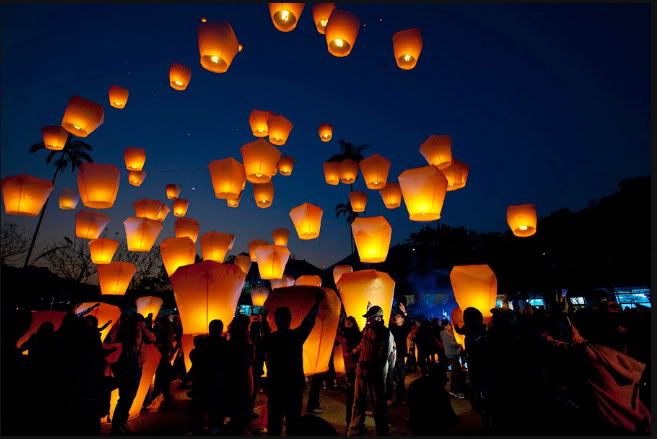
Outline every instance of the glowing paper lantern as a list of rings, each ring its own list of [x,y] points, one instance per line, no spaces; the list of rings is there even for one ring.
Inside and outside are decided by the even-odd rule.
[[[120,171],[115,165],[109,164],[85,163],[80,164],[78,169],[77,178],[78,189],[83,203],[86,207],[98,209],[104,209],[112,207],[117,196],[120,183]]]
[[[173,205],[173,211],[175,216],[178,217],[183,217],[186,215],[189,205],[189,201],[185,199],[179,198],[178,198],[174,200]]]
[[[269,294],[269,290],[264,287],[255,287],[250,290],[250,294],[253,307],[254,306],[262,307],[267,298]]]
[[[484,318],[488,318],[492,315],[490,310],[496,306],[497,288],[497,280],[495,274],[488,265],[466,265],[454,266],[450,273],[450,280],[454,294],[455,299],[459,307],[463,310],[471,307],[478,309],[482,314]]]
[[[446,168],[442,170],[448,182],[447,191],[452,191],[457,190],[462,188],[466,185],[469,172],[469,167],[465,164],[454,159],[453,159],[451,164]]]
[[[239,207],[239,205],[241,198],[241,193],[240,195],[234,198],[232,198],[226,199],[226,203],[228,207],[235,208]]]
[[[274,145],[281,146],[285,144],[293,127],[293,125],[288,119],[281,115],[273,114],[268,118],[268,134],[270,143]]]
[[[247,180],[252,183],[266,183],[270,181],[272,176],[274,176],[277,170],[277,165],[281,155],[279,150],[263,139],[260,139],[242,146],[241,151]]]
[[[270,16],[276,29],[283,32],[288,32],[294,30],[296,27],[299,19],[304,7],[304,3],[269,3]]]
[[[268,245],[268,242],[263,240],[256,239],[249,242],[248,246],[249,254],[250,258],[252,262],[257,262],[257,255],[255,251],[258,246],[264,245]]]
[[[338,168],[340,180],[343,184],[350,184],[354,183],[357,177],[358,171],[358,163],[351,159],[345,159],[338,163]]]
[[[253,193],[256,204],[259,208],[267,208],[271,206],[273,201],[274,193],[274,186],[271,181],[267,183],[257,184],[253,184]]]
[[[321,287],[322,283],[321,277],[317,275],[302,275],[295,280],[295,286],[312,286]]]
[[[192,72],[190,68],[181,64],[175,63],[170,66],[169,75],[170,87],[176,90],[181,91],[185,90],[189,84],[191,80],[191,74]]]
[[[182,266],[193,264],[196,258],[196,247],[194,242],[191,238],[184,236],[186,237],[165,238],[160,244],[160,254],[166,271],[168,276],[173,275],[178,268]]]
[[[46,126],[42,128],[42,136],[44,145],[47,149],[57,151],[64,149],[69,133],[65,129],[60,126]]]
[[[85,315],[94,316],[98,322],[98,327],[102,327],[109,322],[111,322],[107,327],[100,332],[100,339],[104,341],[114,324],[118,322],[121,314],[121,307],[107,303],[97,301],[95,302],[83,302],[76,306],[74,310],[77,314],[97,304],[100,305]]]
[[[59,197],[58,196],[59,207],[64,210],[71,210],[75,209],[78,203],[80,198],[76,191],[66,188],[60,192]]]
[[[367,193],[358,191],[353,191],[349,193],[349,202],[352,208],[353,212],[361,213],[365,211],[366,206],[368,197]]]
[[[135,265],[127,262],[121,262],[115,261],[107,264],[99,265],[97,267],[97,275],[101,293],[105,295],[124,295],[136,271]]]
[[[340,181],[339,162],[328,161],[323,164],[324,175],[326,183],[330,185],[338,185]]]
[[[416,66],[423,47],[423,40],[419,29],[415,28],[397,32],[392,36],[394,57],[398,67],[404,70],[411,70]]]
[[[165,204],[164,203],[157,218],[158,221],[163,222],[166,218],[168,215],[170,211],[170,208]]]
[[[318,129],[318,133],[320,138],[322,142],[329,142],[332,138],[333,132],[332,126],[326,123],[321,125]]]
[[[239,162],[231,157],[225,159],[212,161],[208,166],[210,173],[213,189],[216,197],[220,199],[226,199],[235,198],[239,196],[245,184],[246,178],[244,166]]]
[[[177,199],[180,195],[182,189],[178,185],[174,184],[167,184],[166,187],[166,195],[168,199]]]
[[[287,228],[276,228],[272,233],[272,238],[275,245],[282,246],[287,246],[289,238],[290,232]]]
[[[463,327],[464,323],[463,318],[463,313],[460,307],[456,306],[452,311],[450,316],[453,333],[454,337],[458,344],[460,344],[463,348],[465,345],[465,336],[456,332],[455,327],[459,325],[459,328]]]
[[[174,233],[176,237],[189,237],[196,244],[197,237],[200,230],[200,226],[198,222],[194,219],[190,218],[178,218],[174,224]]]
[[[137,187],[141,186],[147,175],[146,171],[142,170],[143,171],[129,171],[128,174],[128,180],[129,184],[130,184]]]
[[[378,154],[374,154],[360,161],[359,166],[367,187],[369,189],[377,190],[386,186],[387,179],[391,165],[391,162]]]
[[[365,327],[366,319],[361,315],[365,314],[369,307],[376,305],[382,308],[384,315],[384,321],[388,322],[391,314],[395,283],[393,279],[386,273],[370,269],[371,270],[361,270],[343,274],[337,283],[338,290],[347,316],[353,316],[357,321],[360,328]]]
[[[233,263],[239,267],[243,271],[245,275],[249,272],[252,262],[250,256],[244,255],[239,255],[234,258],[234,259]]]
[[[142,148],[129,147],[124,150],[124,158],[126,169],[129,171],[140,171],[142,170],[146,160],[146,151]]]
[[[127,241],[127,246],[129,251],[142,252],[149,252],[157,239],[163,227],[162,223],[159,221],[146,218],[129,217],[123,222]]]
[[[282,275],[284,276],[280,279],[276,279],[270,280],[270,282],[272,290],[285,287],[294,286],[295,280],[292,276],[288,275]]]
[[[78,96],[73,96],[69,101],[62,119],[61,126],[70,133],[83,138],[88,136],[104,122],[104,112],[102,106],[94,102]]]
[[[20,348],[24,343],[28,341],[31,336],[36,333],[41,325],[47,322],[51,322],[53,325],[55,330],[58,330],[67,312],[59,311],[31,311],[31,321],[29,329],[19,338],[16,344],[16,348]]]
[[[133,206],[135,214],[135,217],[142,218],[147,218],[153,220],[163,221],[162,214],[165,209],[167,214],[169,210],[167,205],[159,200],[145,199],[134,201]]]
[[[325,29],[332,11],[335,9],[335,3],[317,3],[313,5],[312,13],[313,15],[313,20],[315,24],[317,31],[321,34],[325,34]]]
[[[334,9],[331,14],[325,29],[326,40],[328,51],[333,55],[337,57],[344,57],[349,55],[355,43],[360,27],[360,23],[357,17],[351,13],[340,9]]]
[[[402,198],[402,194],[401,189],[398,183],[388,182],[384,188],[380,189],[380,194],[382,198],[384,204],[386,208],[390,209],[394,209],[400,207]]]
[[[334,282],[336,285],[343,274],[353,272],[353,270],[352,266],[348,265],[338,265],[334,267],[333,272],[333,276]]]
[[[159,297],[153,296],[143,296],[136,299],[135,302],[138,313],[147,318],[149,314],[152,314],[153,322],[158,315],[160,310],[163,303],[163,299]]]
[[[277,166],[278,170],[282,176],[290,176],[292,172],[294,167],[295,161],[292,157],[283,155],[279,160]]]
[[[97,239],[101,234],[111,219],[109,215],[90,211],[81,210],[76,213],[75,218],[76,237],[84,239],[91,239],[89,240]]]
[[[129,91],[125,87],[114,85],[110,87],[108,95],[109,95],[109,102],[111,106],[118,109],[122,109],[126,106],[128,99]]]
[[[144,348],[144,357],[145,361],[142,367],[141,377],[139,383],[136,394],[129,409],[128,419],[134,419],[140,415],[144,402],[150,388],[153,383],[156,371],[161,358],[161,354],[155,344],[146,344]],[[110,419],[114,416],[114,412],[119,399],[119,390],[115,389],[111,391],[110,404],[110,408],[109,413]]]
[[[289,251],[286,246],[272,245],[261,245],[255,248],[255,249],[260,277],[266,280],[282,278],[287,263],[290,255]]]
[[[226,22],[211,23],[207,22],[202,22],[198,28],[198,42],[200,57],[200,63],[205,69],[215,73],[223,73],[227,71],[238,51],[239,43],[235,34],[230,24]]]
[[[289,215],[294,225],[299,238],[302,240],[309,240],[317,238],[320,233],[323,210],[319,207],[306,202],[290,210]]]
[[[95,264],[106,264],[110,263],[119,245],[118,241],[107,238],[100,238],[89,241],[89,246],[91,261]]]
[[[441,170],[446,168],[452,163],[452,141],[450,135],[431,135],[420,147],[420,152],[429,164],[436,166]]]
[[[303,346],[303,369],[306,376],[322,373],[328,371],[330,358],[332,353],[340,314],[340,301],[334,290],[327,288],[322,288],[326,296],[320,302],[315,324]],[[299,326],[314,304],[318,293],[319,287],[297,286],[283,288],[277,288],[270,293],[264,305],[267,312],[268,322],[273,332],[278,329],[274,320],[276,309],[284,306],[290,309],[292,318],[290,328],[293,329]]]
[[[360,261],[364,263],[377,263],[384,262],[387,256],[391,239],[392,228],[388,221],[382,216],[368,218],[362,217],[356,218],[351,226]]]
[[[514,235],[518,237],[528,237],[533,235],[536,233],[537,223],[537,214],[535,206],[531,204],[525,204],[523,205],[511,205],[507,207],[507,222]]]
[[[2,192],[4,207],[6,213],[12,215],[37,216],[41,211],[53,189],[53,185],[50,181],[24,174],[6,177],[0,181],[0,185]]]
[[[439,220],[447,188],[447,180],[441,171],[430,165],[428,166],[409,169],[401,173],[398,178],[404,201],[409,214],[410,221],[430,221]]]
[[[346,372],[343,353],[342,344],[338,344],[334,346],[333,355],[333,362],[334,370],[336,374],[345,374]]]
[[[249,116],[249,124],[253,134],[256,137],[266,137],[268,134],[268,120],[271,115],[271,112],[267,111],[253,109]]]
[[[210,231],[203,234],[200,239],[201,251],[203,260],[211,260],[216,262],[223,263],[226,253],[232,249],[235,238],[234,234],[223,233],[214,231]]]

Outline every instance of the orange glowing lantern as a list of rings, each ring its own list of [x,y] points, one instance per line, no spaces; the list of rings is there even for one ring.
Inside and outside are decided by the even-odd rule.
[[[253,134],[256,137],[266,137],[268,134],[268,120],[272,113],[268,111],[253,109],[249,116],[249,124]]]
[[[126,169],[129,171],[140,171],[142,170],[146,160],[146,151],[142,148],[129,147],[124,150],[124,158]]]
[[[162,223],[159,221],[146,218],[129,217],[123,222],[127,241],[127,246],[129,251],[140,252],[149,252],[157,239],[163,227]]]
[[[118,109],[122,109],[126,106],[128,99],[129,93],[128,89],[117,85],[114,85],[110,87],[108,95],[109,95],[109,102],[111,106]]]
[[[284,246],[274,245],[261,245],[255,248],[255,249],[260,277],[265,280],[276,279],[281,279],[290,255],[288,248]]]
[[[440,219],[442,207],[444,202],[447,186],[447,180],[441,171],[432,165],[422,167],[409,169],[401,173],[398,178],[404,201],[406,205],[409,215],[409,219],[413,221],[431,221]]]
[[[246,255],[239,255],[234,258],[234,259],[233,263],[239,267],[243,271],[245,275],[247,275],[250,269],[252,262],[250,256]]]
[[[147,318],[150,313],[154,322],[156,319],[163,303],[163,299],[159,297],[153,296],[143,296],[136,299],[135,302],[138,313]]]
[[[270,280],[270,282],[272,290],[285,287],[294,286],[295,280],[292,276],[288,275],[282,275],[284,276],[280,279],[276,279]]]
[[[295,280],[295,286],[312,286],[321,287],[322,283],[321,277],[317,275],[302,275]]]
[[[391,162],[378,154],[374,154],[360,161],[359,166],[367,187],[367,188],[376,190],[381,189],[386,186],[387,179],[391,165]]]
[[[357,177],[358,171],[358,163],[351,159],[345,159],[338,163],[338,168],[340,180],[343,184],[350,184],[354,183]]]
[[[352,208],[353,212],[360,213],[365,211],[366,206],[368,197],[367,193],[358,191],[354,191],[349,193],[349,202]]]
[[[330,185],[339,185],[340,179],[339,162],[328,161],[323,164],[324,175],[326,183]]]
[[[166,238],[160,244],[160,254],[166,271],[168,276],[173,275],[179,267],[192,264],[195,262],[196,256],[196,247],[194,241],[185,235],[184,237]]]
[[[272,238],[275,245],[280,246],[287,246],[289,238],[290,232],[287,228],[276,228],[272,233]]]
[[[327,123],[323,123],[318,129],[318,134],[322,142],[329,142],[332,138],[333,133],[333,129],[331,125]]]
[[[247,180],[252,183],[266,183],[270,181],[272,176],[274,176],[277,170],[277,165],[281,155],[280,151],[264,139],[260,139],[242,146],[241,151]]]
[[[120,183],[120,170],[114,165],[110,164],[82,163],[78,169],[77,179],[78,189],[84,206],[97,209],[104,209],[112,207],[117,196]]]
[[[198,42],[200,57],[200,63],[205,69],[215,73],[223,73],[227,71],[238,51],[239,43],[233,29],[229,23],[225,22],[214,23],[202,22],[198,28]]]
[[[29,329],[19,338],[15,346],[19,348],[32,337],[31,336],[36,333],[42,324],[49,322],[53,324],[55,330],[58,330],[66,314],[64,311],[31,311],[31,321]]]
[[[537,212],[535,206],[531,204],[525,204],[523,205],[511,205],[507,207],[507,222],[514,235],[518,237],[528,237],[533,235],[536,233],[537,225]]]
[[[80,198],[76,191],[66,188],[60,192],[58,200],[60,208],[64,210],[72,210],[76,208],[79,202]]]
[[[289,156],[283,155],[279,160],[277,167],[279,171],[282,176],[290,176],[293,170],[295,162],[293,158]]]
[[[388,182],[384,188],[380,189],[380,194],[382,198],[384,204],[386,208],[390,209],[394,209],[400,207],[402,198],[402,194],[400,186],[398,183]]]
[[[431,135],[420,147],[420,152],[427,161],[428,163],[437,167],[442,170],[448,167],[452,161],[452,141],[450,135]]]
[[[328,51],[333,55],[337,57],[344,57],[350,54],[356,41],[360,27],[360,23],[357,17],[351,13],[344,10],[334,9],[331,14],[325,29],[326,40]]]
[[[270,16],[275,27],[277,29],[282,32],[288,32],[294,30],[296,27],[299,19],[304,7],[304,3],[269,3]]]
[[[257,255],[255,251],[256,250],[258,246],[264,245],[268,245],[268,242],[263,240],[257,239],[249,242],[248,247],[249,255],[252,262],[257,262]]]
[[[87,136],[104,123],[104,112],[102,106],[94,102],[78,96],[73,96],[69,101],[62,119],[61,126],[70,133],[83,138]]]
[[[147,218],[153,220],[163,221],[163,216],[163,210],[166,210],[167,215],[169,210],[167,205],[159,200],[145,199],[134,201],[133,206],[135,213],[135,217],[142,218]],[[165,213],[164,217],[166,217]]]
[[[253,193],[256,204],[259,208],[267,208],[271,206],[273,201],[274,193],[274,186],[271,181],[267,183],[257,184],[253,184]]]
[[[201,251],[203,260],[211,260],[216,262],[223,263],[226,253],[232,249],[235,238],[234,234],[223,233],[214,231],[210,231],[203,234],[200,239]]]
[[[376,305],[382,308],[384,315],[384,321],[388,322],[391,314],[395,283],[394,280],[386,273],[370,269],[344,273],[337,283],[337,284],[345,311],[347,316],[353,316],[357,321],[360,328],[365,327],[366,319],[361,315],[365,314],[369,307]]]
[[[262,307],[264,304],[269,294],[269,290],[265,287],[255,287],[250,290],[251,301],[253,306]]]
[[[46,149],[57,151],[64,149],[66,142],[68,138],[69,134],[65,129],[60,126],[46,126],[42,128],[42,136],[44,145]]]
[[[281,146],[285,144],[293,127],[293,125],[288,119],[281,115],[271,114],[269,117],[267,122],[268,126],[268,132],[269,142],[274,145]]]
[[[451,164],[446,168],[442,170],[448,182],[447,191],[452,191],[457,190],[462,188],[466,185],[469,172],[469,167],[465,164],[457,160],[453,159]]]
[[[450,273],[450,280],[454,294],[455,299],[459,307],[464,311],[470,307],[478,309],[487,320],[492,315],[490,310],[495,307],[497,294],[497,280],[495,274],[488,265],[468,265],[454,266]]]
[[[170,211],[170,208],[165,204],[164,203],[157,218],[158,221],[163,222],[166,218],[168,215]]]
[[[333,276],[334,282],[336,285],[343,274],[353,272],[353,270],[352,266],[348,265],[338,265],[334,267],[333,272]]]
[[[147,175],[146,171],[142,170],[143,171],[129,171],[128,174],[128,180],[129,184],[130,184],[137,187],[141,186]]]
[[[333,363],[335,374],[342,375],[346,373],[342,344],[338,344],[334,346],[333,355]]]
[[[141,370],[142,370],[136,394],[129,409],[128,419],[134,419],[140,415],[144,402],[153,382],[157,368],[161,358],[161,354],[156,345],[152,344],[145,344],[143,356],[145,360]],[[119,399],[119,390],[115,389],[111,392],[109,412],[110,419],[114,416],[114,412]]]
[[[351,226],[360,261],[364,263],[378,263],[386,261],[391,239],[392,228],[388,221],[382,216],[368,218],[362,217],[356,218]]]
[[[460,328],[464,326],[463,313],[460,307],[456,306],[452,311],[450,316],[453,334],[457,343],[464,347],[465,343],[465,336],[456,332],[456,325]]]
[[[53,189],[53,185],[50,181],[24,174],[6,177],[0,181],[0,185],[2,192],[4,207],[6,213],[12,215],[37,216],[41,211]]]
[[[200,225],[195,219],[189,218],[178,218],[174,224],[174,233],[176,237],[189,237],[195,244],[200,230]]]
[[[136,271],[135,265],[131,263],[114,261],[107,264],[97,265],[97,275],[101,293],[105,295],[124,295]]]
[[[191,74],[192,72],[190,68],[181,64],[175,63],[170,66],[169,75],[170,87],[176,90],[181,91],[185,90],[189,84],[191,80]]]
[[[416,28],[413,28],[397,32],[392,36],[394,57],[398,67],[404,70],[411,70],[416,66],[423,47],[423,42],[420,30]]]
[[[81,210],[76,213],[75,218],[76,237],[84,239],[89,239],[91,240],[99,238],[99,237],[111,219],[109,215],[90,211]]]
[[[79,313],[90,308],[98,303],[100,305],[85,315],[94,316],[98,322],[98,327],[102,327],[109,322],[111,322],[107,327],[100,332],[100,339],[104,341],[114,324],[118,322],[121,314],[121,307],[107,303],[95,301],[97,302],[84,302],[77,305],[74,310],[75,313]]]
[[[238,197],[245,185],[246,180],[245,169],[241,163],[231,157],[225,159],[212,161],[208,166],[210,173],[213,188],[216,198],[223,199],[229,199]]]
[[[173,205],[173,212],[176,217],[183,217],[186,215],[189,205],[189,201],[185,199],[179,198],[178,198],[174,200]]]
[[[166,187],[166,193],[167,199],[176,199],[179,197],[182,190],[179,185],[173,184],[167,184]]]
[[[89,246],[91,261],[95,264],[106,264],[110,263],[119,245],[118,241],[107,238],[98,238],[88,242]]]
[[[317,31],[321,34],[325,34],[325,29],[331,14],[336,7],[335,3],[317,3],[313,5],[312,13],[313,15],[313,20],[315,24]]]
[[[304,240],[310,240],[319,237],[320,233],[323,210],[319,207],[306,202],[290,210],[289,215],[295,227],[299,239]]]
[[[228,207],[235,208],[239,207],[240,202],[241,198],[241,193],[240,195],[234,198],[232,198],[226,199],[226,203]]]

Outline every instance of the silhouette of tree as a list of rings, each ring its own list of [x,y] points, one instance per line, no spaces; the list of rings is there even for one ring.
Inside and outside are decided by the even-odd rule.
[[[3,223],[2,225],[0,241],[0,262],[3,264],[14,264],[19,263],[28,248],[28,240],[26,231],[24,229],[13,223]]]
[[[43,257],[47,262],[52,272],[67,280],[70,280],[78,284],[85,283],[90,277],[96,273],[96,266],[91,260],[89,248],[87,240],[75,237],[72,241],[69,237],[64,237],[62,241],[50,245],[44,253],[39,258]]]

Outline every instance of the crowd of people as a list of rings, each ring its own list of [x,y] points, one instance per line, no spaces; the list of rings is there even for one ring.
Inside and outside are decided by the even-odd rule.
[[[145,407],[160,397],[163,405],[173,403],[172,382],[179,377],[191,398],[189,431],[193,434],[247,435],[255,418],[255,400],[260,391],[267,395],[266,426],[258,433],[272,435],[366,435],[365,419],[370,409],[379,435],[391,434],[390,411],[400,405],[408,406],[407,432],[418,436],[458,432],[459,422],[451,401],[466,399],[480,416],[488,432],[509,434],[564,433],[614,434],[651,432],[649,369],[650,344],[649,313],[622,310],[608,301],[595,309],[572,313],[560,299],[548,310],[536,309],[522,302],[493,309],[488,319],[476,308],[464,309],[462,325],[443,319],[409,316],[403,299],[394,304],[389,321],[385,321],[382,308],[375,304],[364,310],[365,328],[359,328],[355,317],[342,314],[335,343],[341,347],[344,363],[344,431],[337,431],[321,417],[320,393],[324,385],[336,386],[333,358],[328,372],[305,379],[303,369],[303,344],[313,328],[324,292],[318,288],[315,303],[298,327],[291,328],[292,315],[289,307],[275,309],[273,331],[264,315],[236,315],[226,328],[221,320],[210,321],[207,335],[195,335],[190,355],[191,369],[186,372],[181,347],[182,328],[177,316],[144,316],[125,309],[118,322],[100,326],[89,310],[68,313],[57,330],[47,321],[21,346],[3,344],[3,397],[13,403],[10,412],[3,412],[3,431],[9,434],[101,434],[101,421],[110,415],[110,393],[117,388],[119,397],[111,421],[113,434],[129,434],[128,415],[139,385],[145,358],[145,345],[155,344],[161,355],[153,383],[146,398]],[[29,315],[16,313],[13,320],[15,341],[30,327]],[[305,416],[302,397],[307,386],[309,390]],[[100,334],[110,324],[111,330],[103,341]],[[464,336],[464,346],[458,343],[455,334]]]

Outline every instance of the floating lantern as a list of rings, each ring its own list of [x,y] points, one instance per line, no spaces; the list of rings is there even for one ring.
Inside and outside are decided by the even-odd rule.
[[[166,187],[166,195],[168,199],[177,199],[180,195],[182,189],[178,185],[174,184],[167,184]]]
[[[76,213],[75,218],[76,237],[84,239],[89,239],[91,240],[99,238],[99,237],[111,219],[109,215],[90,211],[81,210]]]
[[[73,96],[68,103],[62,120],[61,125],[68,132],[82,138],[86,137],[104,123],[104,112],[102,106],[94,102],[78,96]]]
[[[302,275],[295,280],[295,286],[312,286],[321,287],[322,283],[321,277],[317,275]]]
[[[99,306],[95,308],[86,315],[95,317],[98,322],[98,327],[102,327],[109,322],[111,322],[107,327],[100,332],[100,340],[105,340],[114,324],[115,324],[119,321],[121,313],[121,308],[118,306],[103,302],[94,301],[96,302],[85,302],[81,303],[74,308],[74,313],[79,313],[88,309],[97,304],[99,304]]]
[[[358,163],[351,159],[345,159],[338,163],[338,168],[340,180],[343,184],[350,184],[354,183],[357,177],[358,171]]]
[[[163,299],[159,297],[153,296],[143,296],[136,299],[135,302],[138,313],[147,318],[150,313],[154,322],[156,319],[163,303]]]
[[[111,106],[118,109],[122,109],[126,106],[128,99],[129,92],[127,88],[121,87],[122,86],[112,85],[109,90],[109,101]]]
[[[353,272],[353,270],[352,266],[348,265],[338,265],[334,267],[333,272],[333,276],[334,282],[336,285],[343,274]]]
[[[189,84],[191,80],[191,69],[184,65],[175,63],[170,66],[169,75],[170,87],[176,90],[181,91],[185,90]]]
[[[79,202],[80,197],[77,192],[67,188],[64,188],[60,193],[58,199],[59,207],[64,210],[72,210],[76,208]]]
[[[128,180],[129,184],[130,184],[137,187],[141,186],[147,175],[146,171],[142,170],[143,171],[129,171],[128,174]]]
[[[339,343],[335,345],[333,352],[333,363],[335,374],[342,375],[346,373],[342,344]]]
[[[41,211],[49,197],[53,189],[53,185],[50,181],[24,174],[6,177],[0,181],[0,185],[2,192],[4,207],[6,214],[14,215],[37,216]]]
[[[401,173],[398,178],[400,186],[409,215],[410,220],[415,221],[431,221],[440,219],[441,210],[443,205],[447,187],[447,180],[441,171],[432,165],[422,167],[409,169]]]
[[[322,288],[325,297],[320,301],[314,326],[303,345],[303,369],[306,376],[322,373],[328,371],[330,358],[332,353],[340,314],[340,300],[334,291],[328,288]],[[292,317],[290,326],[292,330],[300,325],[315,303],[317,296],[320,292],[318,287],[298,286],[283,288],[277,288],[270,293],[264,305],[267,313],[268,322],[273,333],[277,328],[274,316],[279,307],[288,307]]]
[[[161,356],[160,352],[155,344],[145,344],[143,353],[144,363],[141,369],[141,377],[138,385],[136,394],[129,409],[128,418],[130,420],[139,416],[141,412],[145,399],[153,382]],[[119,389],[114,389],[111,393],[110,400],[109,415],[110,419],[114,416],[114,412],[119,399]]]
[[[79,166],[77,177],[78,190],[84,206],[97,209],[104,209],[112,207],[117,196],[120,183],[120,171],[115,165],[109,164],[83,163]]]
[[[360,161],[359,166],[367,187],[369,189],[377,190],[386,186],[387,179],[391,165],[391,162],[378,154],[374,154]]]
[[[347,316],[353,316],[357,321],[360,328],[364,328],[366,320],[362,315],[366,313],[370,306],[376,305],[382,308],[384,315],[384,322],[388,322],[391,314],[395,283],[394,280],[386,273],[370,269],[368,270],[361,270],[343,274],[337,283],[338,290]]]
[[[182,266],[193,264],[196,258],[196,247],[194,241],[185,235],[184,237],[166,238],[160,244],[160,254],[166,271],[168,276],[173,275],[178,268]]]
[[[299,19],[304,7],[304,3],[269,3],[270,16],[276,29],[283,32],[288,32],[294,30],[296,27]]]
[[[378,263],[386,261],[391,239],[392,228],[388,221],[382,216],[365,218],[361,217],[355,219],[351,226],[360,261],[364,263]]]
[[[478,309],[487,320],[492,315],[490,310],[496,306],[497,288],[497,280],[495,274],[489,266],[485,265],[466,265],[454,266],[450,273],[450,280],[456,302],[461,309],[465,311],[467,308],[472,307]]]
[[[252,183],[266,183],[270,181],[272,176],[274,176],[277,170],[277,165],[281,155],[279,150],[263,139],[260,139],[242,146],[241,151],[247,180]]]
[[[65,129],[60,126],[46,126],[42,128],[42,136],[44,145],[46,149],[57,151],[63,150],[66,144],[69,134]]]
[[[225,159],[212,161],[208,166],[210,173],[213,188],[216,198],[223,199],[235,198],[239,196],[246,182],[245,167],[239,162],[231,157]]]
[[[252,262],[250,256],[246,255],[239,255],[234,258],[234,259],[233,263],[238,266],[239,266],[242,271],[243,271],[245,275],[249,272]]]
[[[326,183],[330,185],[339,185],[340,179],[339,162],[328,161],[323,164],[324,175]]]
[[[514,235],[518,237],[528,237],[533,235],[536,233],[537,223],[537,212],[535,206],[531,204],[525,204],[523,205],[511,205],[507,207],[507,222]]]
[[[289,238],[290,232],[287,228],[276,228],[272,233],[272,237],[274,245],[283,246],[287,246]]]
[[[285,287],[294,286],[295,280],[292,276],[288,275],[282,275],[284,276],[280,279],[276,279],[270,280],[270,282],[272,290]]]
[[[277,166],[278,170],[282,176],[290,176],[293,170],[295,162],[292,157],[283,155],[279,160]]]
[[[255,287],[250,290],[251,301],[253,306],[262,307],[267,298],[269,294],[269,290],[265,287]]]
[[[324,123],[318,128],[318,134],[322,142],[328,142],[332,139],[333,131],[332,127],[330,124]]]
[[[149,252],[157,239],[163,227],[161,221],[145,218],[129,217],[123,222],[127,241],[127,246],[129,251],[142,252]]]
[[[107,238],[98,238],[88,242],[90,252],[91,260],[94,264],[106,264],[110,263],[119,245],[118,241]]]
[[[198,222],[194,219],[190,218],[178,218],[174,224],[174,233],[176,237],[181,237],[186,236],[190,238],[196,244],[197,237],[200,230],[200,226]]]
[[[457,190],[462,188],[466,185],[469,172],[469,167],[465,164],[454,159],[453,159],[450,165],[442,171],[446,178],[448,183],[447,187],[447,191],[452,191]]]
[[[386,208],[390,209],[394,209],[400,207],[402,198],[402,194],[401,189],[398,183],[388,182],[385,187],[379,190],[381,196],[384,204]]]
[[[186,215],[189,205],[189,201],[185,199],[179,198],[178,198],[174,200],[173,205],[173,211],[175,216],[178,217],[183,217]]]
[[[261,245],[255,248],[255,249],[260,277],[265,280],[274,279],[281,279],[290,255],[288,248],[284,246],[274,245]]]
[[[337,57],[344,57],[349,55],[355,43],[360,27],[360,23],[357,17],[351,13],[344,10],[334,9],[331,14],[325,29],[326,40],[328,51],[333,55]]]
[[[267,208],[271,206],[273,201],[274,193],[274,186],[271,181],[267,183],[253,184],[253,193],[256,204],[259,208]]]
[[[416,66],[423,47],[423,40],[419,29],[415,28],[397,32],[392,36],[394,57],[398,67],[404,70],[411,70]]]
[[[167,215],[169,210],[167,205],[159,200],[145,199],[134,201],[133,206],[135,213],[135,217],[142,218],[147,218],[153,220],[163,221],[162,215],[162,211],[166,209]]]
[[[226,253],[232,249],[235,238],[234,234],[223,233],[214,231],[210,231],[203,234],[200,239],[201,251],[203,260],[211,260],[216,262],[223,263]]]
[[[452,163],[452,141],[450,135],[431,135],[420,147],[420,152],[429,164],[436,166],[441,170],[446,168]]]
[[[124,150],[124,158],[126,169],[129,171],[140,171],[142,170],[146,160],[146,151],[142,148],[129,147]]]
[[[240,195],[234,198],[232,198],[226,199],[227,206],[232,208],[236,208],[240,206],[239,205],[241,198],[241,193]]]
[[[290,210],[289,215],[294,225],[299,238],[302,240],[309,240],[317,238],[320,233],[323,210],[319,207],[306,202]]]
[[[213,23],[203,22],[198,26],[198,42],[200,57],[200,63],[205,69],[215,73],[223,73],[227,71],[238,51],[239,43],[235,34],[230,24],[226,22]]]
[[[258,246],[264,245],[268,245],[268,242],[263,240],[257,239],[249,242],[248,247],[249,255],[252,262],[257,262],[257,255],[255,251]]]
[[[253,109],[249,116],[249,124],[253,134],[256,137],[266,137],[268,134],[268,120],[271,115],[271,112],[267,111]]]
[[[368,197],[367,193],[358,191],[353,191],[349,193],[349,202],[352,208],[352,211],[358,213],[364,212],[366,207]]]
[[[99,265],[97,267],[97,273],[98,281],[100,286],[101,294],[108,295],[124,295],[136,271],[135,265],[131,263],[114,261],[107,264]]]
[[[271,114],[269,117],[267,122],[268,126],[268,130],[269,142],[274,145],[281,146],[285,144],[293,127],[293,125],[288,119],[281,115]]]
[[[317,3],[313,5],[312,13],[313,15],[313,20],[315,24],[317,31],[321,34],[325,34],[325,29],[332,11],[334,10],[336,6],[335,3]]]
[[[465,345],[465,336],[456,332],[455,328],[457,325],[460,329],[464,324],[463,317],[463,313],[460,307],[456,306],[452,311],[450,315],[451,323],[454,337],[458,344],[460,344],[463,348]]]
[[[157,218],[158,221],[163,222],[166,218],[168,215],[170,211],[170,208],[165,204],[163,204],[162,208],[158,217]]]

